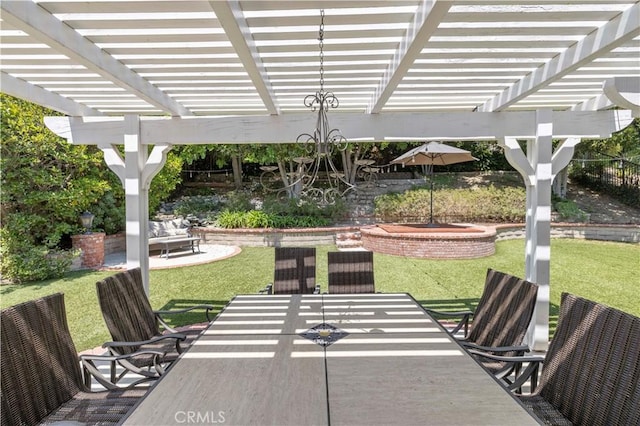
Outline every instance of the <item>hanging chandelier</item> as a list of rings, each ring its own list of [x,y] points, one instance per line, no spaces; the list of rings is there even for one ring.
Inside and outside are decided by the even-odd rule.
[[[304,105],[312,111],[317,113],[316,128],[310,133],[303,133],[298,136],[296,142],[306,144],[307,157],[293,159],[298,165],[298,177],[292,185],[299,185],[301,196],[310,198],[321,204],[333,204],[337,198],[344,196],[346,192],[352,190],[355,186],[348,182],[343,171],[338,170],[332,158],[335,153],[347,150],[348,142],[338,129],[332,129],[328,120],[327,113],[330,108],[336,108],[340,105],[338,99],[332,92],[324,90],[324,10],[320,10],[319,38],[319,90],[314,94],[304,97]]]

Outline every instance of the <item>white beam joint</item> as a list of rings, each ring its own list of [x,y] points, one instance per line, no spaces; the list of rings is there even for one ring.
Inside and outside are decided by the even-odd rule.
[[[640,117],[640,77],[615,77],[605,80],[603,86],[603,90],[608,99],[612,100],[612,103],[619,107],[631,110],[634,117]]]
[[[103,151],[104,160],[108,167],[117,175],[121,182],[124,188],[126,184],[126,176],[125,161],[121,154],[115,145],[106,145],[98,145],[98,148]]]
[[[158,145],[153,147],[152,151],[149,156],[145,164],[141,174],[142,186],[148,191],[150,187],[152,179],[162,170],[166,162],[168,153],[172,147],[171,145]]]

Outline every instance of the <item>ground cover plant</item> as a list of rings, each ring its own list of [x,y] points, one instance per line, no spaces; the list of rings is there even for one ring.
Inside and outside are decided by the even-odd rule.
[[[524,221],[526,193],[524,187],[498,187],[491,185],[485,187],[473,188],[433,189],[433,216],[440,221],[476,222],[495,223],[500,222],[511,223]],[[428,221],[430,216],[431,193],[429,188],[419,188],[402,193],[386,194],[376,197],[375,202],[375,215],[378,220],[386,222],[421,222]]]
[[[424,305],[448,310],[473,309],[482,292],[486,271],[489,267],[519,276],[524,276],[524,240],[498,241],[495,256],[471,260],[444,260],[416,259],[379,254],[374,254],[376,289],[382,292],[408,292]],[[553,239],[552,243],[551,272],[551,327],[555,326],[561,291],[567,291],[612,306],[640,317],[636,286],[640,270],[640,245],[619,243],[562,239]],[[218,311],[236,294],[255,293],[273,279],[274,249],[266,247],[244,247],[238,256],[208,264],[171,269],[150,271],[151,303],[155,309],[174,308],[199,303],[213,303]],[[114,271],[85,271],[66,274],[63,278],[18,285],[7,285],[0,287],[0,306],[4,307],[57,292],[65,293],[70,328],[78,351],[98,346],[110,339],[98,306],[95,283]],[[317,246],[317,281],[326,291],[327,263],[327,251],[335,250],[335,246]],[[172,324],[177,325],[201,321],[202,315],[194,314],[175,318]]]

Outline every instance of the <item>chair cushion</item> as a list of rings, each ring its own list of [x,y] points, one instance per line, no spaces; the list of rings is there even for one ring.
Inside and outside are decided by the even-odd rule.
[[[555,407],[573,423],[593,426],[624,425],[640,425],[640,322],[639,318],[613,308],[569,294],[565,293],[561,295],[561,304],[557,328],[546,355],[537,393]]]
[[[174,236],[188,236],[190,231],[190,224],[188,221],[181,219],[176,219],[168,221],[150,221],[148,225],[148,238],[158,238]]]
[[[78,422],[82,424],[101,425],[115,425],[128,413],[139,399],[146,393],[147,389],[132,389],[130,390],[117,390],[105,392],[80,392],[67,402],[54,411],[42,421],[44,424],[56,422]],[[108,397],[105,397],[108,392]]]
[[[558,426],[571,426],[574,424],[567,419],[551,404],[538,395],[527,396],[523,396],[519,398],[522,403],[527,409],[535,414],[545,425]]]
[[[0,323],[1,353],[0,358],[1,390],[1,405],[2,424],[36,424],[48,414],[82,390],[82,376],[77,355],[68,327],[63,294],[58,293],[35,300],[23,303],[2,310]]]
[[[310,294],[314,292],[315,287],[316,265],[316,251],[315,247],[275,247],[275,261],[273,291],[274,294]]]
[[[135,268],[131,270],[119,272],[100,281],[96,285],[100,307],[107,327],[114,341],[122,341],[127,342],[148,340],[160,334],[154,313],[144,291],[140,268]],[[122,348],[118,352],[124,354],[134,352],[139,348],[132,347],[130,348]]]
[[[535,305],[538,286],[515,276],[490,269],[487,272],[484,290],[473,317],[473,322],[467,340],[478,345],[492,347],[514,346],[522,344],[523,340],[531,319]],[[501,353],[506,356],[514,356],[516,353]]]
[[[374,268],[373,253],[369,251],[346,251],[342,252],[328,252],[328,289],[329,293],[343,294],[346,293],[375,293]]]

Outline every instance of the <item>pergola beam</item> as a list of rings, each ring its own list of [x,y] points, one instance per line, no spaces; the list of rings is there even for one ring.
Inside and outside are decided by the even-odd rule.
[[[640,77],[616,77],[605,80],[603,86],[603,90],[606,96],[616,105],[622,108],[630,109],[635,117],[640,117]]]
[[[392,61],[381,80],[368,107],[366,112],[375,114],[379,113],[404,77],[443,18],[454,3],[447,1],[425,0],[419,6],[413,21],[408,28],[398,48],[394,54]]]
[[[21,79],[16,78],[4,72],[0,72],[0,85],[2,92],[48,108],[71,116],[99,116],[104,114],[101,112],[89,107],[29,83]]]
[[[263,64],[241,8],[237,0],[231,0],[225,1],[213,0],[209,2],[216,16],[244,67],[269,113],[273,115],[279,114],[280,110],[275,100],[275,96],[265,68]]]
[[[84,66],[153,105],[176,116],[188,116],[193,115],[190,111],[111,56],[74,30],[56,18],[37,4],[31,1],[23,1],[5,0],[0,3],[3,20],[18,28],[76,62]]]
[[[344,113],[331,115],[330,120],[333,128],[338,128],[347,139],[375,141],[425,141],[424,135],[436,140],[499,140],[505,137],[528,139],[536,137],[536,111],[521,112],[477,113],[469,112],[447,113],[389,113],[370,115],[360,115]],[[263,144],[294,143],[299,133],[315,127],[315,115],[306,113],[275,116],[203,117],[140,120],[140,139],[142,144],[242,144],[259,143]],[[622,110],[610,111],[554,111],[552,115],[554,138],[570,137],[605,138],[629,125],[633,119],[630,111]],[[45,123],[52,131],[78,145],[104,145],[121,143],[124,130],[124,121],[115,117],[96,119],[77,117],[45,117]]]
[[[640,4],[637,3],[607,23],[530,73],[525,77],[504,90],[499,94],[488,100],[477,109],[482,112],[501,111],[532,94],[542,87],[546,86],[583,66],[598,57],[630,41],[640,34]]]
[[[575,105],[570,109],[573,111],[598,111],[610,108],[614,105],[606,95],[602,94],[588,100]]]

